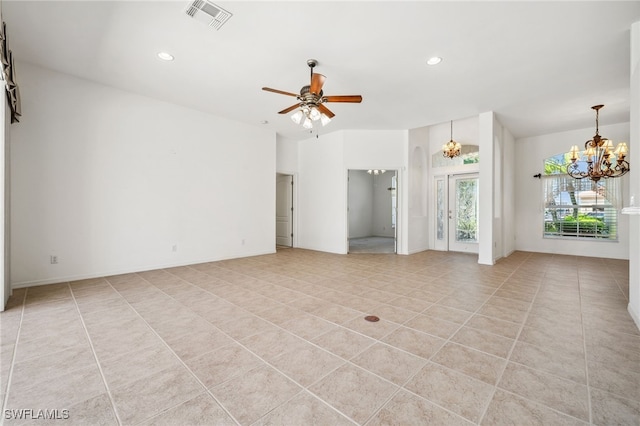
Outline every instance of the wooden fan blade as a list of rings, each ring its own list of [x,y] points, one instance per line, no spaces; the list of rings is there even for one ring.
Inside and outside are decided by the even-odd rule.
[[[339,95],[335,96],[325,96],[322,98],[324,102],[333,102],[354,103],[360,103],[362,100],[362,96],[358,95]]]
[[[336,115],[335,114],[322,104],[318,104],[317,107],[320,112],[323,113],[330,118],[332,118]]]
[[[267,87],[263,87],[262,90],[263,90],[279,94],[281,94],[296,97],[299,95],[289,92],[287,92],[271,88]]]
[[[319,95],[326,79],[325,75],[313,73],[312,76],[309,92],[314,94]]]
[[[299,107],[300,107],[301,104],[296,104],[283,110],[278,112],[280,114],[285,114],[290,112]]]

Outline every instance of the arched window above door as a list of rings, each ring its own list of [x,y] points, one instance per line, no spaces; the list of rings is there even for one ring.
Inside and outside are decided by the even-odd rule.
[[[479,163],[479,145],[464,145],[463,143],[460,156],[452,158],[447,158],[442,155],[442,151],[438,151],[432,155],[432,167],[445,167],[463,165]]]

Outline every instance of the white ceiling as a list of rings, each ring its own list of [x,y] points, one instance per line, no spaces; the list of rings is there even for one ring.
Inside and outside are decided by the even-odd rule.
[[[593,104],[606,104],[599,121],[603,125],[629,121],[630,25],[640,19],[640,1],[548,1],[456,2],[413,1],[337,2],[313,1],[214,1],[234,15],[218,32],[184,14],[189,1],[2,1],[2,16],[7,25],[8,42],[17,61],[17,80],[20,85],[20,61],[27,62],[216,115],[270,129],[289,139],[307,138],[309,133],[278,112],[296,102],[294,98],[262,91],[263,86],[296,93],[309,81],[308,58],[318,59],[317,72],[326,75],[325,95],[363,95],[362,104],[326,104],[337,116],[320,133],[344,129],[409,129],[469,117],[492,109],[517,138],[594,126]],[[173,62],[160,61],[155,54],[165,50],[176,56]],[[429,67],[424,62],[435,55],[445,58],[440,65]]]

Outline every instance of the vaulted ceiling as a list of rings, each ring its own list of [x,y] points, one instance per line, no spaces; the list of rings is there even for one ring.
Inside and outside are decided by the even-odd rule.
[[[344,129],[409,129],[469,117],[491,109],[516,138],[593,126],[592,104],[606,104],[601,113],[601,125],[629,121],[630,25],[640,19],[640,2],[634,1],[502,1],[498,2],[418,1],[331,2],[325,1],[214,1],[234,15],[217,31],[184,13],[191,1],[54,1],[2,0],[2,16],[7,25],[8,41],[16,59],[17,79],[20,85],[20,64],[27,62],[125,90],[265,128],[291,139],[308,138],[309,132],[277,112],[295,103],[295,98],[262,91],[263,85],[294,93],[309,81],[308,58],[319,61],[315,71],[328,77],[323,89],[327,95],[363,95],[362,104],[327,104],[337,116],[321,133]],[[157,58],[158,51],[170,52],[176,59],[168,63]],[[425,61],[434,55],[444,58],[438,66],[428,66]]]

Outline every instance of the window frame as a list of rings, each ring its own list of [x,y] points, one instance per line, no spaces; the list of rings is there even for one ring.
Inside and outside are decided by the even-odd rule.
[[[619,222],[618,201],[621,197],[621,186],[618,179],[602,179],[598,182],[594,182],[588,179],[574,179],[566,174],[567,161],[566,154],[558,154],[544,160],[543,189],[542,197],[543,201],[543,239],[555,239],[589,241],[617,242],[619,238],[618,226]]]

